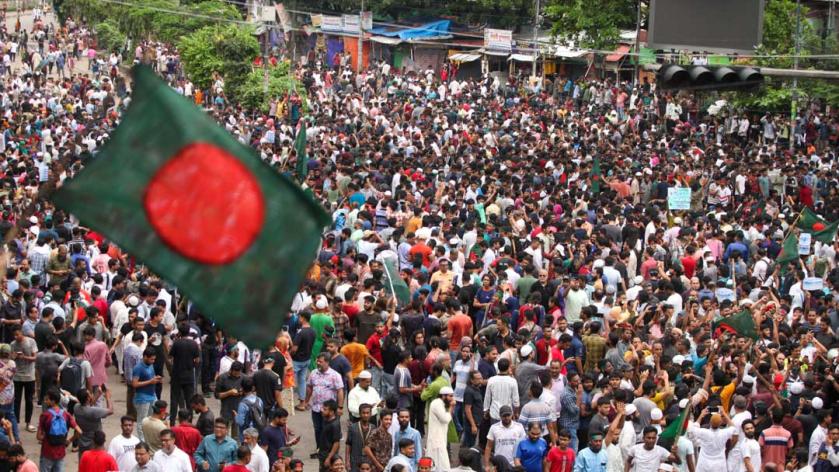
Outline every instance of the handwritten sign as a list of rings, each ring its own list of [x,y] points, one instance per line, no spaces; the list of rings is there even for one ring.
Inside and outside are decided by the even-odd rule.
[[[689,210],[691,205],[692,190],[687,187],[669,187],[667,201],[669,210]]]
[[[811,251],[812,241],[812,235],[809,233],[801,233],[799,236],[799,246],[798,250],[800,255],[809,255]]]

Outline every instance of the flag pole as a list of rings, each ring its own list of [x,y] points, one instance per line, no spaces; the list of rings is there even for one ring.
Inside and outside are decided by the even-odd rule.
[[[395,288],[394,290],[393,282],[393,278],[390,272],[387,264],[384,260],[383,262],[383,266],[386,273],[388,277],[388,281],[392,296],[396,297]],[[398,297],[397,299],[397,305],[398,303]]]

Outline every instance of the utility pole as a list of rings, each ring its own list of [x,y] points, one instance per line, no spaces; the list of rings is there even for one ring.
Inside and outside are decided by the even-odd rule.
[[[534,53],[533,57],[532,70],[532,74],[531,76],[535,86],[537,76],[537,68],[539,53],[539,46],[538,39],[540,19],[540,0],[535,0],[534,24],[533,37]]]
[[[639,75],[640,53],[640,36],[641,22],[642,14],[641,16],[642,0],[638,0],[637,9],[636,27],[634,48],[635,56],[635,63],[633,79],[633,85],[637,85],[639,82]]]
[[[798,98],[798,78],[793,76],[791,108],[791,116],[790,125],[791,125],[789,145],[791,150],[793,150],[795,145],[795,131],[797,118]],[[797,70],[799,66],[799,60],[801,41],[801,7],[800,0],[796,0],[796,26],[795,49],[794,61],[793,68]]]
[[[360,73],[363,67],[363,33],[364,35],[363,26],[364,4],[364,0],[361,0],[361,9],[359,15],[359,27],[357,50],[357,73]]]

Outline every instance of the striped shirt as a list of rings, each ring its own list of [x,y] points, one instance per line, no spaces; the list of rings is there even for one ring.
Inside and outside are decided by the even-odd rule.
[[[785,464],[787,453],[793,446],[792,434],[786,429],[779,425],[773,425],[761,432],[759,439],[759,443],[762,449],[762,463],[765,464],[771,462],[778,464]]]
[[[530,401],[523,406],[519,416],[518,420],[524,427],[527,431],[529,423],[534,422],[540,423],[542,430],[542,435],[546,437],[549,433],[548,426],[556,421],[556,416],[552,407],[545,402],[541,398],[537,398]]]
[[[483,408],[485,412],[489,412],[490,418],[497,421],[501,419],[499,411],[503,405],[511,406],[515,408],[519,406],[520,401],[517,382],[514,378],[508,375],[497,375],[488,379]]]

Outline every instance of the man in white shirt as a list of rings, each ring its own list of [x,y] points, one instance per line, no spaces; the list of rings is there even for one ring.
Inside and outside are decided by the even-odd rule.
[[[509,405],[505,405],[500,408],[500,413],[501,421],[491,426],[487,436],[487,443],[484,455],[485,467],[489,468],[490,458],[500,456],[508,460],[509,464],[513,464],[518,443],[522,440],[526,438],[526,433],[521,423],[512,421],[513,411]]]
[[[249,447],[251,451],[251,459],[246,467],[251,472],[269,472],[269,460],[266,452],[258,443],[259,433],[257,429],[253,428],[248,428],[243,433],[244,440],[243,444]]]
[[[822,445],[826,440],[828,432],[828,428],[832,420],[830,409],[820,409],[816,411],[816,416],[820,422],[811,435],[808,449],[809,453],[808,457],[810,465],[815,465],[818,459],[818,453]],[[821,398],[816,397],[814,400],[818,399],[821,403]]]
[[[741,428],[743,433],[743,440],[738,443],[735,447],[740,449],[740,454],[742,458],[739,469],[736,469],[736,472],[760,472],[762,467],[762,455],[760,445],[755,438],[756,432],[753,421],[750,419],[742,422]],[[735,472],[733,469],[731,472]]]
[[[164,429],[160,434],[161,448],[153,455],[153,461],[163,470],[167,472],[192,472],[192,466],[188,455],[182,450],[175,445],[175,435],[173,431],[169,429]]]
[[[661,464],[666,461],[670,460],[676,463],[680,461],[677,455],[672,453],[663,447],[657,445],[658,431],[654,426],[646,426],[643,431],[643,443],[634,445],[629,451],[628,457],[624,468],[625,472],[629,472],[631,470],[635,472],[658,472]]]
[[[110,442],[108,448],[108,452],[116,461],[120,471],[131,471],[137,463],[134,450],[136,446],[141,440],[132,433],[134,432],[135,420],[130,416],[123,416],[121,419],[121,435],[115,436]]]

